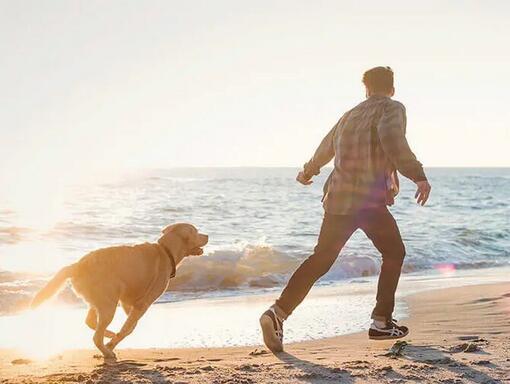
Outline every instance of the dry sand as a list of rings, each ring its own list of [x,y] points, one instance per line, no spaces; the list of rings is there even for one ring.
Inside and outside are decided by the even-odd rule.
[[[14,351],[0,350],[0,383],[182,383],[322,383],[510,383],[510,283],[452,288],[426,292],[407,298],[411,317],[402,323],[410,325],[411,333],[405,340],[407,344],[398,356],[385,355],[394,342],[369,341],[365,333],[287,345],[286,352],[275,356],[258,347],[207,349],[177,349],[119,350],[117,363],[105,364],[101,358],[94,357],[95,350],[69,351],[47,361],[23,361],[24,356]]]

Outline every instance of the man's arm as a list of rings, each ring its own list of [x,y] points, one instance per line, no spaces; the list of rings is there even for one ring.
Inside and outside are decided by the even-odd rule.
[[[418,190],[415,196],[419,204],[424,205],[427,200],[431,188],[424,173],[422,165],[418,160],[410,148],[405,136],[406,128],[406,118],[405,107],[401,104],[397,102],[389,102],[386,106],[380,121],[377,127],[378,134],[383,150],[398,171],[404,176],[415,182],[418,186]]]
[[[299,182],[305,185],[308,185],[312,183],[311,178],[316,175],[320,174],[320,168],[327,164],[333,158],[335,154],[333,140],[335,132],[341,120],[336,123],[326,136],[324,137],[319,146],[310,160],[306,163],[305,163],[302,171],[300,171],[296,179]]]

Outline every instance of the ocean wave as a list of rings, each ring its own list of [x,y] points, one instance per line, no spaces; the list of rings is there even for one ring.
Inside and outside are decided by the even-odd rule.
[[[39,284],[42,287],[42,283],[38,284],[38,280],[32,275],[7,271],[0,271],[0,315],[3,315],[19,311],[27,308],[31,299],[38,288]]]
[[[0,315],[5,315],[20,312],[28,309],[31,301],[35,295],[47,282],[50,277],[36,277],[30,275],[0,271]],[[68,284],[58,295],[56,299],[59,303],[64,303],[74,305],[82,303],[81,299],[76,296]]]
[[[240,168],[202,169],[145,170],[130,177],[114,177],[107,183],[73,186],[62,191],[63,203],[55,216],[59,221],[30,228],[32,221],[26,221],[6,203],[0,209],[0,268],[19,271],[47,270],[75,261],[90,250],[113,245],[137,243],[153,240],[167,223],[188,221],[210,235],[211,241],[204,256],[186,259],[180,267],[176,278],[171,281],[169,292],[162,300],[175,300],[282,288],[298,265],[311,253],[320,227],[322,184],[330,171],[325,170],[310,188],[300,188],[294,181],[297,169]],[[508,224],[510,208],[506,192],[509,188],[510,169],[431,169],[427,172],[435,187],[432,199],[425,209],[418,208],[413,198],[415,189],[413,184],[403,179],[398,203],[391,208],[402,231],[407,251],[403,272],[417,272],[426,270],[451,271],[458,269],[491,267],[510,263],[510,230]],[[324,283],[376,275],[380,269],[381,257],[367,238],[359,230],[349,241],[338,260],[320,282]],[[0,271],[0,313],[20,310],[49,277],[17,275]],[[57,300],[73,303],[81,302],[66,288]]]
[[[241,250],[218,250],[205,256],[186,259],[179,268],[178,274],[170,283],[170,289],[178,291],[199,291],[219,289],[260,288],[269,288],[279,286],[285,283],[288,278],[304,259],[305,255],[298,256],[289,254],[276,249],[268,245],[248,245]],[[378,273],[380,268],[379,261],[367,256],[351,256],[345,255],[338,260],[325,277],[331,280],[336,280],[351,277],[369,276]]]
[[[14,244],[18,243],[26,238],[26,237],[32,230],[29,228],[13,226],[6,227],[0,227],[0,244]]]
[[[231,289],[242,287],[271,287],[282,283],[282,277],[294,270],[300,261],[267,245],[255,246],[248,245],[243,250],[218,250],[204,256],[185,259],[179,269],[177,276],[170,282],[170,288],[174,290],[196,290]]]
[[[265,245],[247,245],[239,249],[219,249],[199,257],[189,257],[179,266],[177,276],[171,280],[167,294],[160,298],[159,302],[176,301],[197,297],[203,293],[218,295],[228,292],[281,287],[286,283],[291,275],[307,255],[303,253],[299,255],[285,252],[264,244]],[[10,314],[27,309],[32,298],[51,276],[36,276],[29,274],[0,271],[0,315]],[[334,264],[329,271],[321,280],[325,282],[332,282],[376,275],[380,272],[380,257],[358,256],[344,253]],[[418,258],[407,258],[403,268],[404,273],[409,273],[433,269],[442,270],[447,266],[448,270],[477,269],[508,265],[500,260],[491,260],[444,262],[440,259],[432,259],[425,263]],[[74,293],[68,284],[57,296],[57,302],[75,305],[84,303]]]
[[[270,288],[282,286],[306,256],[299,256],[283,252],[268,245],[247,245],[240,249],[221,249],[199,257],[190,257],[184,260],[179,267],[176,277],[169,283],[169,292],[176,292],[180,294],[217,291],[250,289],[259,288]],[[0,314],[16,312],[27,308],[30,300],[51,276],[39,277],[13,273],[4,271],[0,273]],[[379,270],[379,261],[370,257],[358,257],[346,255],[340,258],[324,278],[330,280],[375,275]],[[56,301],[76,304],[81,302],[68,286],[59,295]]]

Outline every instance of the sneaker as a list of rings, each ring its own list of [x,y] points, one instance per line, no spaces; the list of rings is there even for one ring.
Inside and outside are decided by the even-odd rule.
[[[263,339],[266,346],[274,353],[283,352],[283,322],[276,314],[273,308],[270,308],[262,314],[259,320],[263,335]]]
[[[408,328],[404,326],[400,326],[396,324],[396,320],[386,321],[386,326],[382,328],[375,325],[375,322],[371,324],[369,331],[368,330],[369,339],[375,340],[379,340],[398,339],[407,336],[409,332]]]

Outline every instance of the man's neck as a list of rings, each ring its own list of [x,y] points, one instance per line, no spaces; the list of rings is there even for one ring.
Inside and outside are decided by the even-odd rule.
[[[369,93],[368,98],[373,97],[386,97],[390,98],[391,96],[390,94],[382,93],[372,93],[374,94],[370,94]]]

